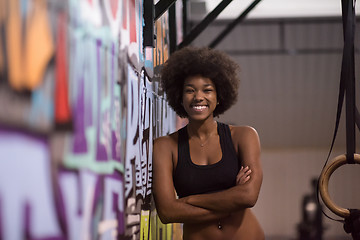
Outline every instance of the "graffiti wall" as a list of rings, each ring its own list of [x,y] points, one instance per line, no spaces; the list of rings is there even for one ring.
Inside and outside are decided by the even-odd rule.
[[[169,107],[159,86],[158,70],[168,57],[168,17],[166,13],[155,23],[156,43],[154,48],[143,48],[143,0],[0,0],[0,240],[35,239],[71,240],[88,239],[181,239],[181,224],[162,224],[157,216],[151,193],[152,181],[152,159],[153,139],[176,130],[176,115]]]

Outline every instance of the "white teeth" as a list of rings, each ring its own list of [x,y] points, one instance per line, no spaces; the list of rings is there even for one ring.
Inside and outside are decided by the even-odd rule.
[[[208,107],[206,106],[193,106],[193,108],[195,108],[197,110],[202,110]]]

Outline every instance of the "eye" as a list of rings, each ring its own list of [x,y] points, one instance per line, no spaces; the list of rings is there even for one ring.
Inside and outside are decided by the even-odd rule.
[[[213,89],[212,88],[208,88],[203,90],[205,91],[203,92],[209,93],[213,91]]]
[[[194,92],[194,89],[191,87],[185,87],[184,90],[184,92]]]

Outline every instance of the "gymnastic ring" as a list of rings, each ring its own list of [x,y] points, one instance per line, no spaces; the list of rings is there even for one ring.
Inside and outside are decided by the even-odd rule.
[[[345,154],[337,156],[333,159],[331,163],[324,168],[320,176],[319,183],[319,188],[320,194],[325,204],[332,212],[341,217],[345,218],[349,216],[350,215],[350,211],[348,209],[342,208],[336,205],[330,198],[328,190],[328,186],[330,177],[335,170],[341,166],[345,164],[347,164],[347,159],[346,154]],[[354,159],[355,163],[360,164],[360,155],[358,154],[354,154]]]

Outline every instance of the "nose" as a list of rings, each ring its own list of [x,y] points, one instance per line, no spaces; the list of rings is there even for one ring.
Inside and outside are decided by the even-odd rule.
[[[204,96],[202,92],[200,91],[196,91],[194,95],[194,100],[199,101],[200,101],[204,99]]]

